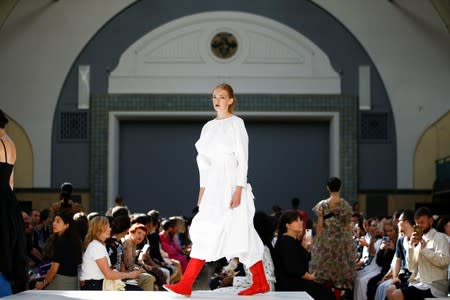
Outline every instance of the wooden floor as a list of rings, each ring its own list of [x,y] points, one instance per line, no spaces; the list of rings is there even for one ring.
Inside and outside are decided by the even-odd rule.
[[[195,300],[199,299],[204,300],[244,300],[242,299],[281,300],[291,299],[300,300],[314,300],[306,292],[272,292],[250,296],[239,296],[235,294],[221,292],[207,291],[194,291],[191,297],[189,298],[172,294],[168,292],[146,292],[124,291],[120,292],[100,291],[59,291],[31,290],[22,293],[3,298],[1,299],[22,300],[35,300],[39,299],[52,300],[73,300],[77,299],[88,300],[100,300],[104,299],[111,300],[122,300],[126,299],[141,300],[162,300],[185,299]]]

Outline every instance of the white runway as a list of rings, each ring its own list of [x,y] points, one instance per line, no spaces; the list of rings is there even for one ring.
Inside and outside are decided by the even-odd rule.
[[[235,294],[228,294],[223,292],[205,291],[194,291],[190,298],[174,295],[167,292],[147,292],[125,291],[116,292],[106,291],[57,291],[31,290],[22,293],[3,298],[1,299],[16,300],[36,300],[40,299],[51,300],[73,300],[77,299],[90,300],[103,300],[101,299],[116,300],[130,299],[137,300],[163,300],[190,299],[195,300],[199,299],[204,300],[246,300],[244,299],[279,300],[291,299],[300,300],[314,300],[306,292],[272,292],[250,296],[239,296]]]

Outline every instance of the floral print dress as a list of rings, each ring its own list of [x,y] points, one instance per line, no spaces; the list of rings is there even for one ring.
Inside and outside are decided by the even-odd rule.
[[[312,209],[317,212],[319,207],[322,207],[324,217],[323,224],[323,228],[320,237],[317,237],[312,248],[312,256],[310,264],[311,273],[315,271],[316,279],[319,283],[331,285],[337,288],[344,289],[352,288],[354,277],[355,279],[355,266],[356,250],[354,246],[350,224],[352,212],[351,206],[345,200],[341,199],[332,211],[326,199],[321,201]]]

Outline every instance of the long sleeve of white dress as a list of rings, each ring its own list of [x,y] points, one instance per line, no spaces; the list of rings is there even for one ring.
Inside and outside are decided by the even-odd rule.
[[[244,187],[247,183],[248,161],[248,135],[244,123],[242,119],[238,119],[234,124],[235,138],[236,136],[235,144],[235,148],[238,166],[237,164],[237,175],[236,182],[238,186]]]

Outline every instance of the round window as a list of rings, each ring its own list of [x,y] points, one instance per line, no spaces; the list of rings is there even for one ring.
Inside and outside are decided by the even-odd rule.
[[[223,59],[228,59],[232,57],[236,54],[238,47],[238,43],[236,37],[232,34],[228,32],[220,32],[213,37],[211,41],[211,50],[214,55],[218,58]]]

